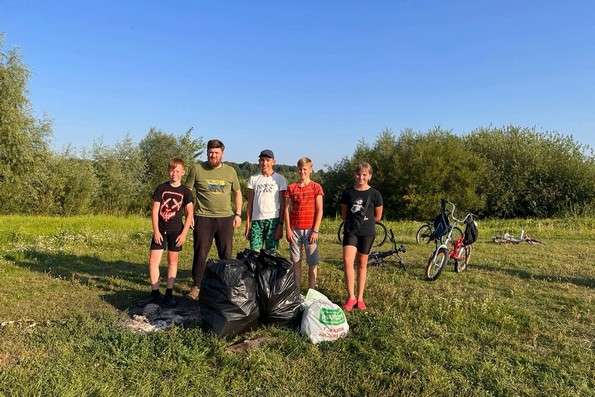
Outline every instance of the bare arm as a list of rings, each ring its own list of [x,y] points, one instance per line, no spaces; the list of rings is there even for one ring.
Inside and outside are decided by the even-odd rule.
[[[309,238],[310,243],[314,243],[318,240],[320,227],[323,215],[323,195],[317,195],[315,201],[315,220],[312,233]]]
[[[290,244],[292,241],[292,235],[290,219],[291,202],[291,198],[286,201],[285,209],[283,215],[285,222],[286,241],[287,240]]]
[[[234,198],[235,214],[239,214],[239,217],[238,217],[234,215],[233,227],[236,228],[240,227],[241,223],[242,203],[243,205],[241,190],[237,189],[239,190],[233,192],[234,196]]]
[[[244,233],[246,238],[249,238],[250,228],[251,226],[252,212],[254,196],[254,191],[251,189],[249,189],[248,192],[247,202],[246,217],[245,233]]]
[[[279,191],[280,205],[280,221],[275,231],[275,236],[273,237],[277,240],[280,240],[282,238],[283,234],[283,224],[285,212],[286,202],[284,195],[285,191],[283,190],[284,191]]]
[[[155,201],[153,202],[152,211],[152,215],[151,217],[152,221],[153,239],[157,244],[161,244],[163,239],[161,234],[159,230],[158,223],[159,222],[158,218],[159,214],[160,202]]]
[[[176,245],[178,246],[182,246],[185,242],[187,234],[190,228],[193,224],[193,203],[191,202],[186,205],[185,210],[185,218],[184,227],[182,231],[176,240]]]
[[[383,206],[378,206],[380,207],[375,207],[374,212],[375,222],[380,222],[382,218],[383,210]]]

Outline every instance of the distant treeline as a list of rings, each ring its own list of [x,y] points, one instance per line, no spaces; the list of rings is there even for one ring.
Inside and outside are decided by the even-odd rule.
[[[343,188],[351,184],[354,165],[361,161],[368,161],[375,170],[371,184],[380,190],[384,198],[385,215],[391,219],[428,219],[436,214],[442,197],[454,202],[461,211],[471,211],[485,217],[544,217],[595,214],[595,159],[591,149],[576,142],[571,137],[514,126],[508,126],[501,128],[480,128],[462,137],[438,128],[423,133],[406,130],[397,135],[388,130],[381,133],[373,144],[360,143],[351,157],[343,159],[321,175],[327,193],[326,214],[336,212],[336,203]]]
[[[353,183],[353,169],[359,161],[368,161],[375,170],[371,184],[380,190],[384,198],[386,218],[428,219],[436,213],[440,197],[444,197],[457,204],[457,208],[489,217],[545,217],[572,214],[593,214],[595,207],[595,164],[592,151],[566,136],[514,126],[501,128],[481,128],[462,136],[438,128],[426,132],[402,131],[399,135],[387,130],[381,133],[373,144],[361,142],[352,155],[343,159],[327,170],[318,170],[312,178],[323,184],[325,191],[325,212],[327,216],[336,216],[341,191]],[[172,157],[181,157],[189,164],[204,159],[204,141],[190,130],[183,134],[176,135],[151,128],[138,144],[127,138],[112,146],[96,143],[82,153],[68,150],[58,154],[50,149],[51,122],[33,118],[26,90],[29,72],[16,51],[4,51],[0,34],[0,213],[69,215],[92,213],[131,214],[147,214],[150,207],[150,195],[156,185],[167,180],[167,164]],[[247,178],[259,172],[257,164],[245,162],[238,164],[229,163],[237,169],[244,191]],[[296,166],[279,165],[276,169],[291,181],[297,180]]]

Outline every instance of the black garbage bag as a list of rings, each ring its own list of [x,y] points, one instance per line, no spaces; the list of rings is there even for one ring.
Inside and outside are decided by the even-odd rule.
[[[296,327],[301,323],[302,308],[301,304],[302,300],[300,293],[295,281],[295,275],[292,263],[282,257],[276,255],[270,251],[262,250],[258,256],[256,274],[258,290],[258,299],[260,308],[261,320],[265,323],[273,323],[279,325],[291,327]]]
[[[257,300],[257,286],[254,271],[246,260],[228,260],[208,261],[201,286],[199,301],[202,323],[205,328],[213,331],[219,336],[233,336],[244,332],[256,325],[259,317],[259,308]]]
[[[256,273],[257,269],[257,263],[259,259],[260,253],[256,251],[249,249],[245,249],[242,251],[237,253],[236,257],[237,259],[245,262],[252,271],[254,273]]]

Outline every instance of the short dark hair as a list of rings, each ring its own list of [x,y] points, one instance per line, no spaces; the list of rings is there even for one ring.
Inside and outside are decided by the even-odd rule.
[[[207,142],[207,149],[219,148],[223,151],[225,148],[223,142],[218,139],[212,139]]]

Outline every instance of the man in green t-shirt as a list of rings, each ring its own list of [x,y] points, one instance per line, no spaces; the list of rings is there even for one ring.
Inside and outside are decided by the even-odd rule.
[[[225,146],[219,139],[212,139],[207,142],[207,161],[198,163],[191,167],[184,185],[192,190],[195,197],[193,242],[194,246],[193,266],[192,270],[193,278],[193,285],[188,296],[194,299],[198,298],[203,275],[205,270],[207,256],[214,238],[219,259],[232,259],[232,248],[234,229],[240,227],[241,223],[242,196],[237,174],[234,168],[222,162]]]

